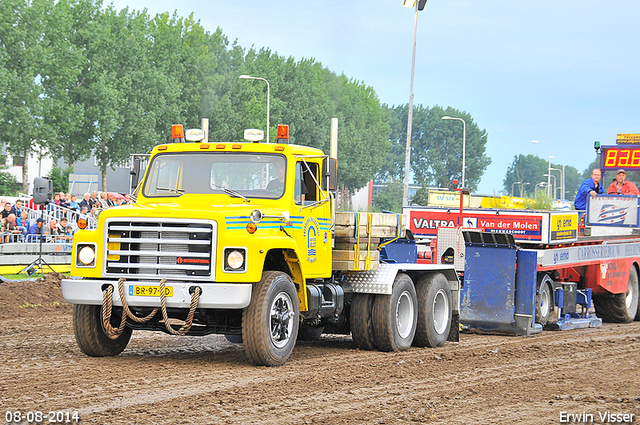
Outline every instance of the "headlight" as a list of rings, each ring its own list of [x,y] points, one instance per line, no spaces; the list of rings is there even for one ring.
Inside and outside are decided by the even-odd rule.
[[[244,262],[244,254],[237,250],[233,250],[228,253],[227,258],[227,263],[229,267],[233,270],[238,270],[243,266]]]
[[[82,265],[87,266],[91,265],[95,261],[96,255],[94,246],[89,245],[85,245],[79,249],[77,256],[78,260]]]

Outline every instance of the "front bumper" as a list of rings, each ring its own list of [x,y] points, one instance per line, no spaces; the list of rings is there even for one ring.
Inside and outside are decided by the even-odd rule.
[[[251,298],[252,284],[187,282],[166,281],[165,287],[173,287],[173,296],[165,298],[166,306],[170,308],[189,308],[191,300],[190,288],[198,286],[202,289],[197,308],[240,309],[248,306]],[[99,305],[103,303],[103,289],[108,285],[113,285],[113,305],[122,306],[117,284],[118,280],[62,279],[62,291],[65,301],[72,304]],[[125,281],[123,285],[126,300],[129,306],[138,307],[160,307],[160,296],[134,296],[130,290],[133,285],[160,286],[158,281]]]

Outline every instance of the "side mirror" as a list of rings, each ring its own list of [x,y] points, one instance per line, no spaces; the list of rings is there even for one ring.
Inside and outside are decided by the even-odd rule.
[[[337,160],[333,158],[328,158],[328,157],[323,160],[322,171],[322,190],[328,190],[333,191],[337,189]]]
[[[141,166],[141,162],[139,157],[134,157],[131,170],[130,172],[131,178],[131,194],[135,190],[138,185],[139,181],[139,175]]]
[[[44,177],[37,177],[34,179],[33,202],[38,205],[43,205],[47,204],[51,202],[53,189],[52,184],[52,180],[48,178]]]

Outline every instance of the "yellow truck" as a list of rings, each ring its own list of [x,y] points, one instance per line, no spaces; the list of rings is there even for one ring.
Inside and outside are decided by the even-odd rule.
[[[279,132],[278,142],[218,143],[204,141],[204,130],[187,131],[186,138],[181,126],[175,126],[173,143],[160,144],[152,150],[146,170],[137,187],[135,203],[102,211],[97,228],[78,231],[73,240],[71,277],[62,281],[63,298],[74,305],[73,326],[78,347],[89,356],[114,356],[125,350],[133,330],[161,331],[177,335],[225,334],[230,341],[243,343],[249,360],[256,365],[277,366],[287,362],[298,338],[315,339],[323,332],[350,333],[358,348],[398,351],[414,346],[440,346],[448,340],[457,340],[460,282],[452,264],[417,264],[413,242],[403,237],[405,224],[399,215],[346,212],[336,212],[333,194],[337,172],[336,161],[315,148],[288,144],[287,131]]]

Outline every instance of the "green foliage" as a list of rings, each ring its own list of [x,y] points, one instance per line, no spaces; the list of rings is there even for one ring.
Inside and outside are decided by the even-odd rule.
[[[7,196],[17,196],[20,191],[21,187],[20,183],[16,179],[13,175],[6,171],[0,170],[0,194]]]
[[[504,192],[510,196],[513,189],[513,196],[529,197],[533,197],[537,199],[537,193],[541,191],[547,193],[547,184],[548,178],[544,175],[548,173],[549,162],[531,154],[529,155],[516,155],[508,169],[503,182]],[[576,168],[571,166],[564,166],[565,188],[566,191],[564,199],[573,200],[578,189],[582,181],[580,174]],[[564,169],[562,164],[556,164],[552,162],[551,165],[552,170],[551,185],[553,188],[555,180],[556,194],[551,198],[559,198],[562,179],[562,171],[555,171]]]
[[[430,108],[418,105],[414,107],[412,122],[411,155],[410,159],[411,169],[415,182],[424,187],[432,186],[444,188],[451,187],[453,179],[462,179],[463,127],[461,121],[441,120],[444,115],[464,119],[466,126],[465,186],[473,190],[477,189],[483,174],[491,161],[485,154],[487,139],[487,132],[480,129],[469,114],[450,107],[444,109],[438,105]],[[404,167],[407,133],[408,105],[389,107],[385,106],[390,115],[391,137],[391,150],[379,174],[379,178],[384,181],[390,178],[400,179],[404,174]]]
[[[402,211],[403,189],[403,184],[400,182],[388,182],[386,186],[379,191],[373,201],[373,206],[375,210],[383,210],[401,213]]]
[[[52,180],[53,192],[68,192],[69,188],[69,174],[73,172],[73,167],[68,167],[63,169],[55,167],[50,170],[50,172],[46,175]]]
[[[535,210],[547,210],[551,209],[553,202],[552,198],[549,197],[544,190],[538,190],[535,194],[535,198],[534,202],[529,206]]]

